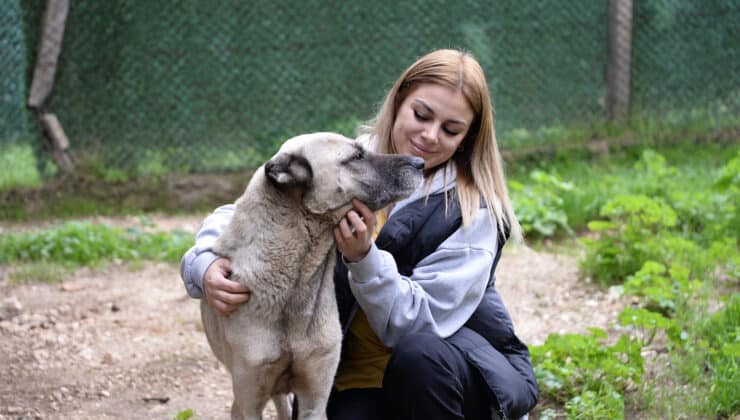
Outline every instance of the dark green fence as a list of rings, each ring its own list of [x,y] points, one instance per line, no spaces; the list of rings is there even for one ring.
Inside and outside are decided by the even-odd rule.
[[[27,117],[25,109],[26,74],[25,55],[26,49],[21,18],[21,12],[18,2],[5,0],[0,5],[0,144],[11,139],[18,139],[27,134]]]
[[[497,129],[506,147],[507,134],[515,129],[600,122],[604,117],[608,1],[417,1],[185,1],[111,0],[107,1],[71,1],[53,92],[41,110],[57,114],[71,142],[70,154],[78,159],[92,156],[107,167],[142,172],[201,172],[254,166],[286,136],[305,131],[332,130],[350,133],[359,121],[369,118],[398,74],[418,56],[434,48],[453,47],[472,51],[485,68],[494,99]],[[656,115],[673,115],[700,110],[740,114],[740,3],[736,0],[634,0],[631,109]],[[16,137],[37,144],[43,141],[33,133],[36,123],[25,108],[25,96],[30,84],[45,0],[4,0],[0,5],[0,87],[0,143]]]

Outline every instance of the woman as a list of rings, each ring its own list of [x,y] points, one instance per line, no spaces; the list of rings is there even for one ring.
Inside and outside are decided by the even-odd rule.
[[[375,119],[360,138],[366,146],[380,152],[419,156],[425,160],[425,181],[412,196],[375,215],[360,201],[340,222],[333,232],[342,258],[335,270],[335,282],[341,322],[345,332],[343,351],[327,413],[330,419],[454,419],[520,418],[536,404],[538,393],[527,347],[515,336],[511,320],[494,286],[494,273],[505,239],[522,235],[508,197],[500,156],[495,139],[492,107],[486,80],[479,63],[469,54],[454,50],[439,50],[429,53],[410,66],[393,85]],[[231,265],[210,252],[211,245],[233,212],[233,206],[223,206],[206,219],[193,248],[182,258],[181,273],[191,297],[205,297],[217,312],[226,316],[250,298],[246,288],[226,279]]]

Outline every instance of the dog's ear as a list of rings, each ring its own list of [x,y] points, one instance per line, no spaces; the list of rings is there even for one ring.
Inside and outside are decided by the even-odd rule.
[[[313,171],[308,161],[302,156],[291,153],[280,153],[272,158],[265,164],[264,168],[266,176],[271,183],[280,189],[294,187],[307,187],[311,182],[313,178]]]

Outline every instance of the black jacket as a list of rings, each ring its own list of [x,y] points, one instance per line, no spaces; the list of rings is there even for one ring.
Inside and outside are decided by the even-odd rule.
[[[488,280],[489,285],[479,306],[465,325],[447,340],[462,352],[470,363],[479,370],[493,394],[493,409],[502,418],[518,418],[529,412],[536,404],[538,397],[538,389],[528,350],[515,334],[511,318],[494,286],[495,279],[494,272],[507,236],[503,233],[499,238],[498,250],[492,271]],[[450,204],[445,212],[444,192],[408,204],[393,215],[383,227],[375,242],[377,247],[392,254],[402,275],[410,276],[417,263],[431,253],[461,226],[462,216],[455,200],[449,195]],[[335,268],[335,285],[341,324],[345,332],[358,306],[349,287],[346,267],[339,261]]]

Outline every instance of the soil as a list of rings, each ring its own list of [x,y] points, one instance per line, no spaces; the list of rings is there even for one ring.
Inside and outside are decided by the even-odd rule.
[[[147,262],[132,265],[114,261],[101,269],[81,268],[57,284],[35,283],[16,285],[10,283],[9,276],[14,267],[0,265],[0,308],[17,308],[17,314],[6,315],[0,326],[0,419],[171,419],[183,410],[192,409],[198,419],[223,419],[229,417],[231,390],[228,375],[211,353],[202,330],[198,301],[188,297],[179,277],[178,267],[174,264]],[[497,272],[497,286],[509,309],[520,339],[531,345],[542,344],[549,333],[585,332],[591,326],[609,328],[624,305],[622,301],[578,278],[577,257],[540,251],[521,245],[506,247]],[[203,216],[172,217],[148,215],[146,225],[151,229],[196,231]],[[97,222],[141,228],[142,217],[94,218]],[[6,225],[0,225],[0,233],[38,228],[42,225]],[[265,417],[273,419],[273,411],[268,406]]]

